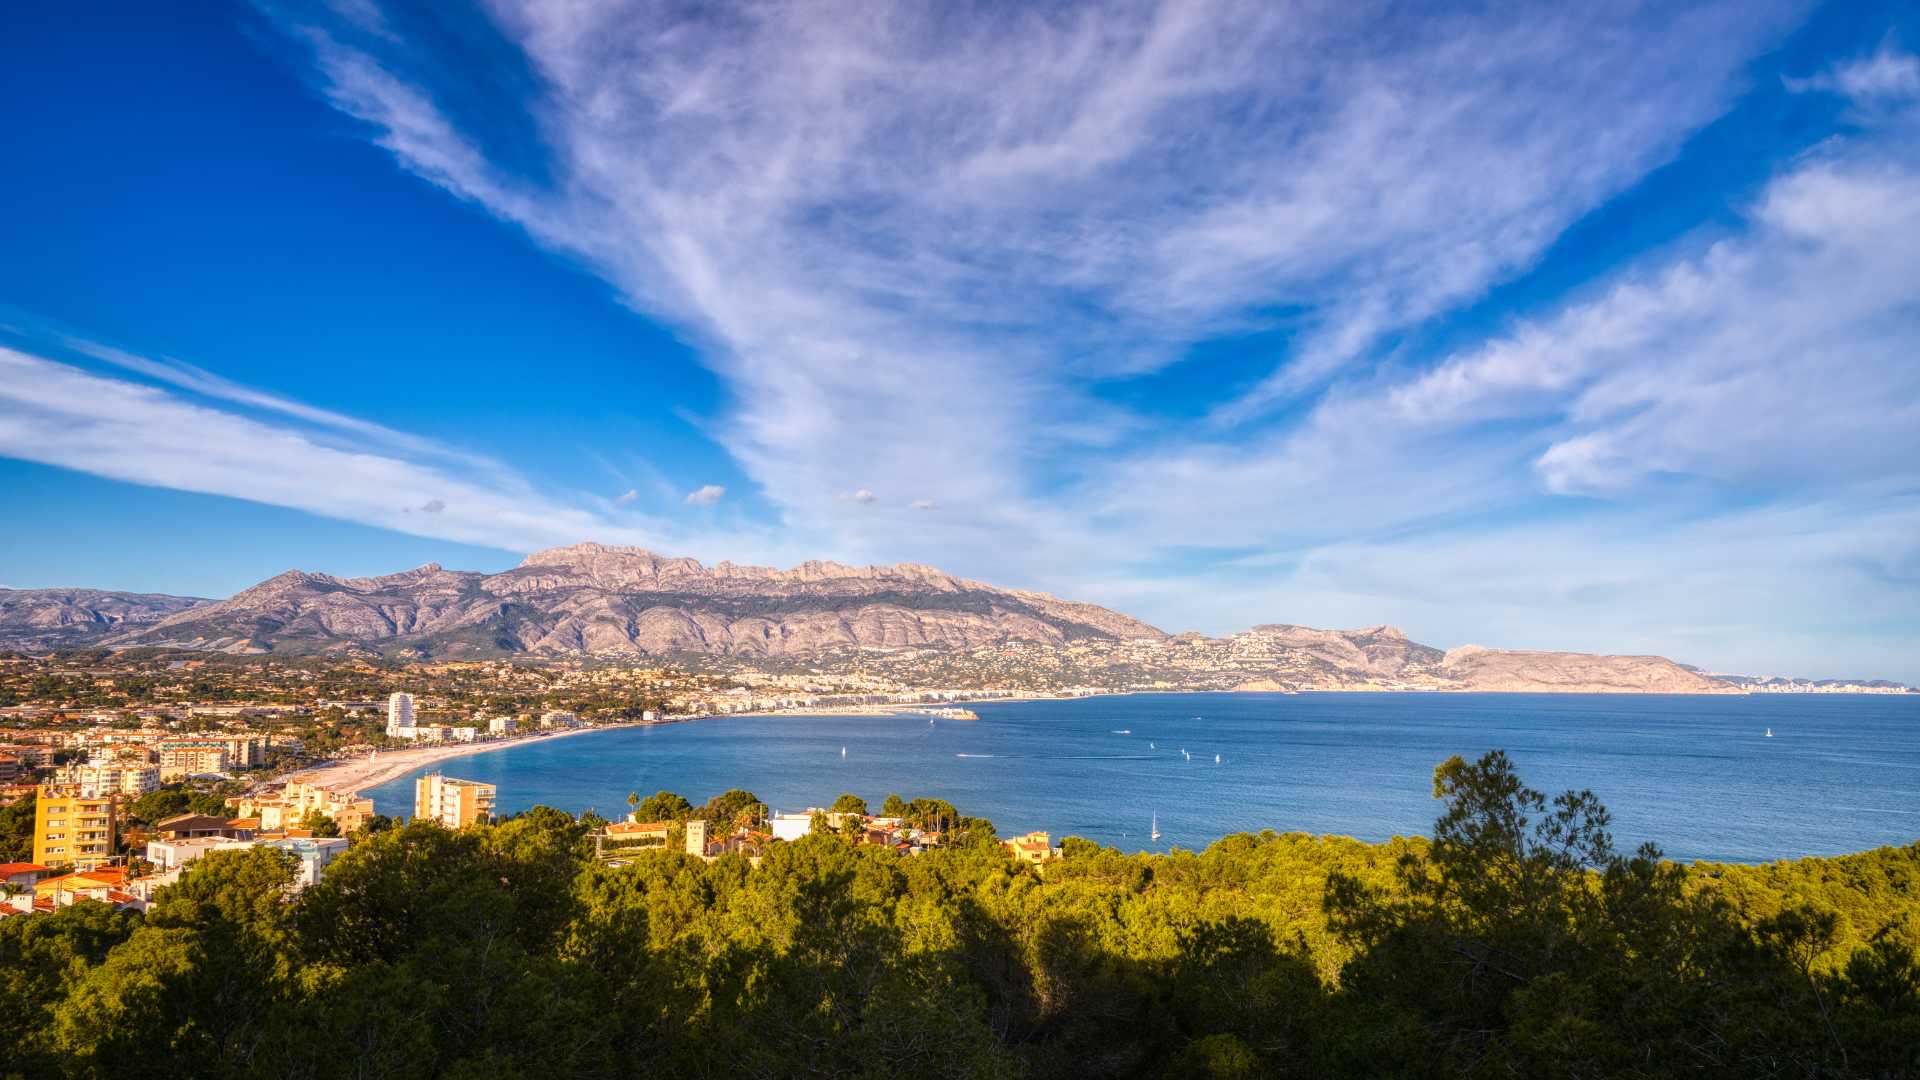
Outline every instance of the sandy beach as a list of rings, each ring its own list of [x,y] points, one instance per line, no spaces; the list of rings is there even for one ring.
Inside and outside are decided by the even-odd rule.
[[[592,727],[478,743],[436,745],[380,752],[377,757],[362,757],[328,762],[288,774],[276,782],[297,780],[324,785],[336,791],[357,793],[393,780],[408,773],[441,761],[602,731],[643,725],[635,724],[610,724]]]

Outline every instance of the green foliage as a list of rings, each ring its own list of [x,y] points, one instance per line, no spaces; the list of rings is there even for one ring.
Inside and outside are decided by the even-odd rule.
[[[1227,837],[1200,853],[1129,854],[1071,837],[1043,869],[1015,863],[980,822],[937,800],[888,799],[900,816],[947,829],[952,843],[915,857],[825,832],[770,848],[757,868],[738,855],[707,862],[673,850],[645,852],[616,867],[594,861],[588,822],[544,807],[457,834],[425,821],[362,832],[319,884],[289,900],[290,860],[269,849],[203,856],[143,919],[84,904],[55,915],[0,920],[0,1075],[273,1077],[617,1077],[626,1075],[932,1077],[1914,1076],[1920,1065],[1920,846],[1758,867],[1674,866],[1652,850],[1614,851],[1604,808],[1587,792],[1549,798],[1524,786],[1503,754],[1441,764],[1435,786],[1446,807],[1431,838],[1380,843],[1268,832]],[[736,822],[760,812],[752,794],[733,790],[697,809],[667,792],[636,802],[651,817]]]
[[[219,793],[199,791],[187,785],[169,785],[141,795],[128,806],[128,814],[134,821],[148,825],[182,814],[190,813],[223,816],[229,812],[227,797]]]
[[[707,820],[712,828],[723,830],[728,830],[738,826],[757,824],[765,818],[766,808],[753,793],[738,789],[731,789],[711,799],[693,815]]]
[[[684,821],[693,815],[693,807],[687,800],[672,792],[662,791],[654,795],[630,804],[634,806],[634,820],[642,822],[671,821]]]
[[[366,818],[354,834],[357,837],[363,835],[384,832],[394,828],[401,823],[394,818],[381,814],[374,814]]]
[[[105,960],[113,949],[128,939],[140,921],[132,912],[117,912],[102,904],[77,904],[51,914],[0,919],[0,1076],[58,1076],[56,1047],[46,1038],[56,1011],[67,998],[77,980]]]
[[[35,795],[30,794],[9,805],[0,806],[0,862],[24,862],[31,860],[33,844],[33,831],[37,802]]]
[[[864,816],[868,814],[867,803],[863,798],[851,793],[844,793],[835,799],[829,808],[831,812],[856,814]]]
[[[342,834],[338,823],[330,816],[320,810],[316,809],[311,811],[300,821],[300,827],[310,831],[313,836],[325,838],[337,837]]]

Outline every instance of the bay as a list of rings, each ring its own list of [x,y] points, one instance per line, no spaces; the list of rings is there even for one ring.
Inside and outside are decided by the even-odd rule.
[[[1612,811],[1618,847],[1654,840],[1672,859],[1747,862],[1843,853],[1920,840],[1920,695],[1782,695],[1724,696],[1378,693],[1141,695],[973,704],[979,721],[928,720],[925,716],[755,716],[610,730],[446,760],[426,770],[495,784],[501,813],[541,805],[622,817],[629,792],[675,791],[697,804],[730,787],[747,788],[778,811],[824,806],[842,792],[858,793],[876,808],[887,793],[943,798],[967,814],[992,819],[1002,836],[1034,830],[1081,836],[1128,850],[1199,849],[1226,834],[1266,829],[1350,835],[1370,841],[1428,832],[1439,807],[1431,795],[1432,770],[1446,757],[1505,749],[1530,785],[1549,793],[1590,787]],[[413,774],[370,790],[379,812],[403,817],[411,810]],[[1148,835],[1155,814],[1162,834],[1157,844]]]

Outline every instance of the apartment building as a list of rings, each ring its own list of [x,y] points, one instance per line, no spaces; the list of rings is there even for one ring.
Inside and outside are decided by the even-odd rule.
[[[476,823],[492,821],[496,792],[494,785],[430,774],[417,779],[414,818],[436,820],[448,828],[457,829]]]
[[[114,857],[118,794],[84,795],[69,787],[41,785],[37,790],[32,862],[46,866],[63,866],[86,870],[105,864]]]
[[[259,830],[272,831],[299,826],[309,814],[317,810],[334,820],[343,833],[357,830],[375,813],[373,799],[337,792],[324,786],[298,781],[289,781],[278,794],[270,796],[249,796],[238,801],[239,818],[257,818]]]
[[[403,692],[395,692],[389,696],[387,711],[387,725],[386,732],[390,737],[403,738],[414,738],[416,725],[414,700],[411,694]]]
[[[158,747],[158,764],[160,780],[164,783],[176,782],[196,775],[221,774],[228,772],[230,763],[227,743],[223,741],[204,740],[162,742]]]
[[[266,766],[270,741],[267,735],[225,735],[216,737],[224,747],[229,769],[241,769]]]
[[[114,759],[97,757],[86,763],[69,765],[57,770],[56,783],[74,788],[77,794],[86,797],[97,797],[109,794],[116,794],[134,798],[158,788],[160,784],[159,769],[144,762],[122,758]]]

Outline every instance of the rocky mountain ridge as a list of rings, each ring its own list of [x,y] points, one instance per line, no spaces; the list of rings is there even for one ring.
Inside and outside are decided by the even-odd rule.
[[[0,649],[24,648],[37,649],[76,647],[94,643],[104,637],[147,626],[210,601],[199,598],[75,588],[15,589],[0,588]]]
[[[1348,630],[1328,630],[1288,625],[1266,625],[1217,641],[1227,656],[1210,666],[1239,670],[1250,677],[1234,686],[1241,689],[1380,689],[1387,688],[1524,692],[1578,692],[1729,693],[1736,688],[1658,656],[1616,656],[1545,651],[1495,650],[1471,644],[1446,651],[1412,641],[1397,627],[1377,626]]]
[[[167,647],[233,652],[460,659],[522,654],[631,658],[702,654],[745,661],[797,660],[869,650],[933,656],[998,655],[1010,644],[1024,651],[1021,663],[1050,665],[1049,656],[1103,657],[1094,670],[1125,671],[1156,686],[1221,689],[1386,688],[1524,691],[1726,693],[1743,688],[1661,657],[1430,647],[1387,625],[1339,631],[1273,623],[1221,638],[1165,632],[1118,612],[1037,592],[999,588],[921,565],[855,566],[813,560],[785,570],[660,555],[643,549],[585,543],[538,552],[500,574],[449,570],[435,563],[389,575],[349,578],[291,569],[221,601],[80,589],[0,590],[0,648]]]
[[[322,653],[368,649],[392,654],[455,657],[509,653],[661,655],[683,652],[790,656],[839,647],[968,647],[1006,638],[1058,645],[1085,638],[1159,638],[1161,631],[1119,613],[1038,593],[1001,589],[912,564],[864,568],[816,561],[785,570],[664,557],[641,549],[582,544],[532,554],[518,567],[496,574],[446,570],[434,563],[394,575],[353,579],[291,570],[218,602],[181,611],[147,628],[106,639],[109,645],[162,645],[230,651]]]

